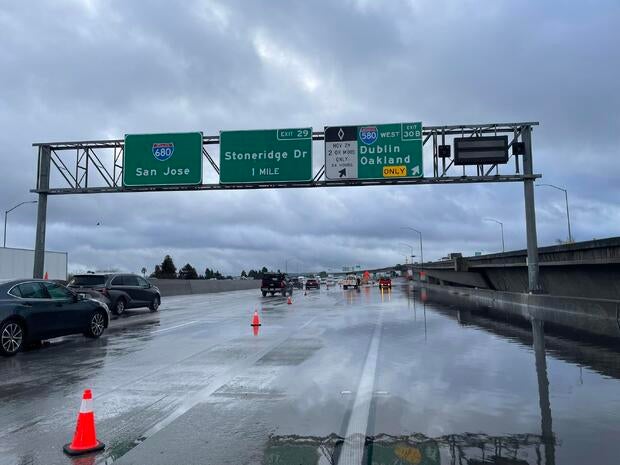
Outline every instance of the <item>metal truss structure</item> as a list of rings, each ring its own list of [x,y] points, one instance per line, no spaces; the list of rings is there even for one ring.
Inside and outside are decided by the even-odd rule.
[[[45,158],[49,158],[56,175],[63,185],[46,188],[38,184],[34,192],[44,192],[51,195],[129,192],[207,190],[238,189],[293,188],[393,185],[473,183],[490,182],[517,182],[541,176],[521,171],[520,155],[511,155],[511,165],[515,168],[506,173],[500,173],[500,165],[475,165],[468,170],[475,169],[475,174],[468,173],[465,166],[456,167],[453,160],[448,162],[446,158],[439,156],[438,147],[447,143],[454,137],[476,137],[488,134],[510,134],[512,138],[509,149],[521,139],[525,128],[530,129],[539,123],[533,122],[524,123],[502,123],[471,125],[433,126],[423,128],[423,146],[431,145],[432,151],[433,175],[429,177],[415,178],[399,178],[368,180],[326,180],[324,164],[315,174],[311,181],[302,182],[254,183],[222,184],[218,183],[204,183],[199,185],[123,187],[122,180],[124,139],[112,140],[40,143],[32,144],[39,149],[39,171]],[[214,173],[219,175],[219,166],[209,152],[208,147],[219,144],[219,136],[203,136],[203,155]],[[324,141],[324,132],[313,132],[313,141]]]
[[[196,185],[124,187],[122,182],[124,143],[123,139],[64,142],[46,142],[33,144],[38,150],[37,185],[31,192],[39,194],[35,256],[34,277],[42,277],[47,201],[49,195],[169,191],[252,189],[342,187],[392,185],[486,183],[507,182],[523,182],[526,210],[530,291],[535,292],[539,290],[533,182],[542,175],[533,173],[531,133],[537,122],[519,122],[513,123],[467,124],[423,127],[423,145],[432,148],[432,176],[415,178],[326,180],[324,163],[309,182],[248,183],[225,184],[215,183],[204,183]],[[508,147],[512,152],[507,164],[455,166],[454,160],[440,153],[440,147],[448,145],[455,137],[470,138],[499,134],[508,135],[510,140]],[[219,144],[219,136],[203,136],[203,155],[213,171],[209,174],[219,176],[219,167],[208,149]],[[313,141],[324,141],[324,132],[313,132]]]
[[[428,437],[419,433],[405,436],[396,436],[381,434],[364,438],[365,457],[370,464],[374,447],[393,448],[405,455],[408,450],[422,450],[431,445],[443,451],[442,455],[450,458],[450,465],[481,464],[491,464],[496,463],[522,465],[529,464],[553,463],[547,458],[555,456],[556,441],[554,437],[547,438],[536,434],[490,435],[482,433],[472,433],[452,434],[436,437]],[[270,436],[265,454],[268,463],[278,463],[284,450],[288,459],[308,456],[307,450],[315,450],[316,456],[320,456],[324,459],[317,462],[334,464],[339,463],[340,451],[345,438],[334,434],[325,437],[292,435],[286,436]],[[424,463],[441,463],[438,455],[435,459],[425,458]],[[404,463],[409,460],[402,459],[397,463]]]

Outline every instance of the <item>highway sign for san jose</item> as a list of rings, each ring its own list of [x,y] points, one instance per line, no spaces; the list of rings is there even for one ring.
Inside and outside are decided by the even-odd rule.
[[[202,183],[202,133],[198,132],[191,133],[135,134],[125,135],[124,154],[123,185],[127,187],[154,186],[194,185]]]
[[[400,123],[376,125],[350,126],[334,126],[325,128],[325,175],[328,180],[361,179],[376,179],[418,177],[423,177],[422,153],[422,122]]]

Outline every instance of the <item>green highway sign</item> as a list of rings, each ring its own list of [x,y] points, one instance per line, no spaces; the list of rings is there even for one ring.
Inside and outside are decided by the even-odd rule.
[[[143,134],[125,135],[123,162],[123,183],[124,187],[195,185],[202,183],[202,133],[198,132],[191,133]]]
[[[312,167],[312,128],[290,128],[286,129],[228,131],[220,131],[220,183],[258,183],[308,181],[313,178]]]
[[[374,125],[325,127],[325,175],[327,180],[365,179],[379,179],[423,177],[423,157],[422,122]]]

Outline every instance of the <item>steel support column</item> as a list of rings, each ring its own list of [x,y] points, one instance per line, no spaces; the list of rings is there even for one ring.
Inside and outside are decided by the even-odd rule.
[[[39,146],[38,174],[37,184],[38,196],[38,208],[34,259],[33,278],[43,278],[44,274],[45,243],[46,229],[47,200],[50,181],[50,173],[51,151],[49,146]]]
[[[527,250],[528,280],[528,291],[532,293],[538,293],[542,292],[539,281],[539,267],[537,237],[535,212],[534,183],[534,179],[525,179],[524,184],[525,216],[526,222]],[[522,140],[524,144],[523,167],[524,175],[533,175],[533,168],[531,138],[531,126],[524,126],[522,130]]]
[[[541,430],[545,453],[545,464],[555,464],[555,440],[552,425],[552,416],[549,393],[549,384],[547,371],[544,332],[544,321],[533,318],[531,321],[535,359],[535,365],[536,369],[541,419]]]

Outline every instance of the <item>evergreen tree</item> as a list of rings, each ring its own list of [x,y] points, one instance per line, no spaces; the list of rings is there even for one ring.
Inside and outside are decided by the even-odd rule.
[[[161,265],[161,278],[173,279],[177,277],[176,271],[176,267],[170,255],[166,255]]]
[[[150,276],[151,277],[157,278],[161,278],[161,275],[162,273],[160,265],[156,265],[154,271]]]
[[[180,270],[179,277],[179,278],[188,279],[197,279],[198,275],[196,269],[188,263]]]

